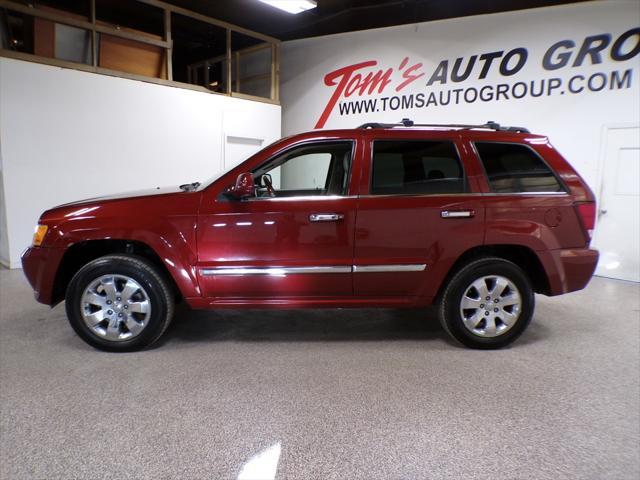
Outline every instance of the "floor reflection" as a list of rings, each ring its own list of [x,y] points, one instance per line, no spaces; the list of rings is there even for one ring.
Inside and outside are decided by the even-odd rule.
[[[243,466],[236,480],[274,480],[276,475],[279,460],[281,452],[281,444],[279,442],[261,451],[249,459]]]

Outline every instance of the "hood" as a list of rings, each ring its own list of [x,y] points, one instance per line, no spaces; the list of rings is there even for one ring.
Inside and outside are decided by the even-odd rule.
[[[40,222],[51,223],[55,223],[60,220],[78,220],[83,218],[94,217],[98,211],[105,212],[105,209],[109,204],[117,202],[124,202],[126,209],[134,208],[139,208],[142,202],[148,203],[146,199],[153,203],[159,203],[154,199],[158,197],[179,196],[191,196],[194,192],[183,191],[178,187],[168,187],[134,191],[98,197],[63,204],[50,209],[44,212],[40,218]],[[111,209],[107,209],[106,212],[115,212]],[[161,204],[166,202],[160,201]]]
[[[152,189],[139,190],[103,196],[80,200],[59,205],[53,208],[62,208],[112,200],[119,200],[131,198],[142,197],[171,194],[183,192],[186,193],[177,186],[172,187],[159,187]]]

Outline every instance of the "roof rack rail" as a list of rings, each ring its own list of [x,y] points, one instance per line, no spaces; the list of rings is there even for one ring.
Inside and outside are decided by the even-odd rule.
[[[383,123],[371,122],[363,124],[357,128],[361,129],[388,128],[401,127],[438,127],[447,128],[470,129],[490,129],[496,131],[502,131],[518,133],[531,133],[527,128],[514,126],[503,126],[493,121],[488,121],[487,123],[479,125],[467,124],[418,124],[408,118],[404,118],[398,123]]]

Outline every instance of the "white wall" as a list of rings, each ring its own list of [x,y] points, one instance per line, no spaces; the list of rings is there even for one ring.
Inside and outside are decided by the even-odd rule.
[[[323,128],[351,128],[370,121],[395,122],[407,116],[419,122],[444,123],[482,123],[491,120],[504,124],[529,127],[533,132],[548,135],[553,143],[578,170],[595,190],[599,189],[598,159],[604,124],[640,123],[640,55],[626,61],[612,61],[609,48],[603,50],[600,64],[592,65],[589,58],[580,66],[568,66],[555,70],[544,70],[542,60],[546,51],[559,40],[573,40],[577,47],[557,52],[572,51],[571,63],[586,36],[606,33],[612,34],[612,43],[624,32],[640,25],[640,3],[636,0],[609,0],[402,26],[283,43],[281,59],[281,96],[283,111],[283,133],[287,135],[314,128],[337,86],[325,86],[325,76],[339,68],[367,61],[375,61],[378,65],[361,69],[362,78],[368,73],[391,68],[390,82],[383,91],[365,92],[360,96],[357,91],[347,98],[343,96],[337,103],[354,100],[376,100],[378,112],[341,115],[337,104]],[[453,104],[415,108],[382,109],[382,99],[395,96],[423,94],[425,98],[452,89],[479,88],[507,84],[538,82],[558,77],[563,84],[550,95],[494,101]],[[480,80],[481,65],[478,59],[469,79],[458,83],[452,82],[450,76],[454,61],[461,56],[463,72],[470,56],[499,51],[507,52],[520,47],[527,49],[528,57],[522,69],[512,76],[501,76],[496,62],[485,78]],[[569,92],[567,82],[578,74],[588,78],[599,71],[608,75],[615,70],[621,73],[631,69],[631,82],[624,88],[615,90],[589,91],[573,94]],[[447,84],[427,83],[442,60],[449,60]],[[405,73],[415,64],[422,64],[408,74],[425,74],[398,91]],[[637,35],[626,43],[628,52],[638,40]],[[509,69],[517,63],[513,58]],[[401,68],[405,57],[409,61]]]
[[[1,144],[0,146],[0,265],[8,266],[10,264],[9,243],[7,227],[4,193],[3,175],[1,166],[2,162],[1,155]]]
[[[0,138],[6,221],[0,227],[7,235],[0,235],[0,259],[14,267],[19,266],[19,254],[30,243],[34,225],[43,210],[59,204],[84,198],[126,191],[172,185],[206,179],[224,169],[225,138],[229,135],[259,139],[263,145],[280,138],[281,111],[279,106],[142,82],[65,69],[0,57]],[[244,155],[260,148],[259,143],[251,149],[240,152]]]

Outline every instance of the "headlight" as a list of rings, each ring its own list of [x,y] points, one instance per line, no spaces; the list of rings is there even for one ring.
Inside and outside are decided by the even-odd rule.
[[[40,246],[46,234],[48,229],[48,225],[37,225],[35,229],[35,232],[33,238],[33,245],[36,246]]]

